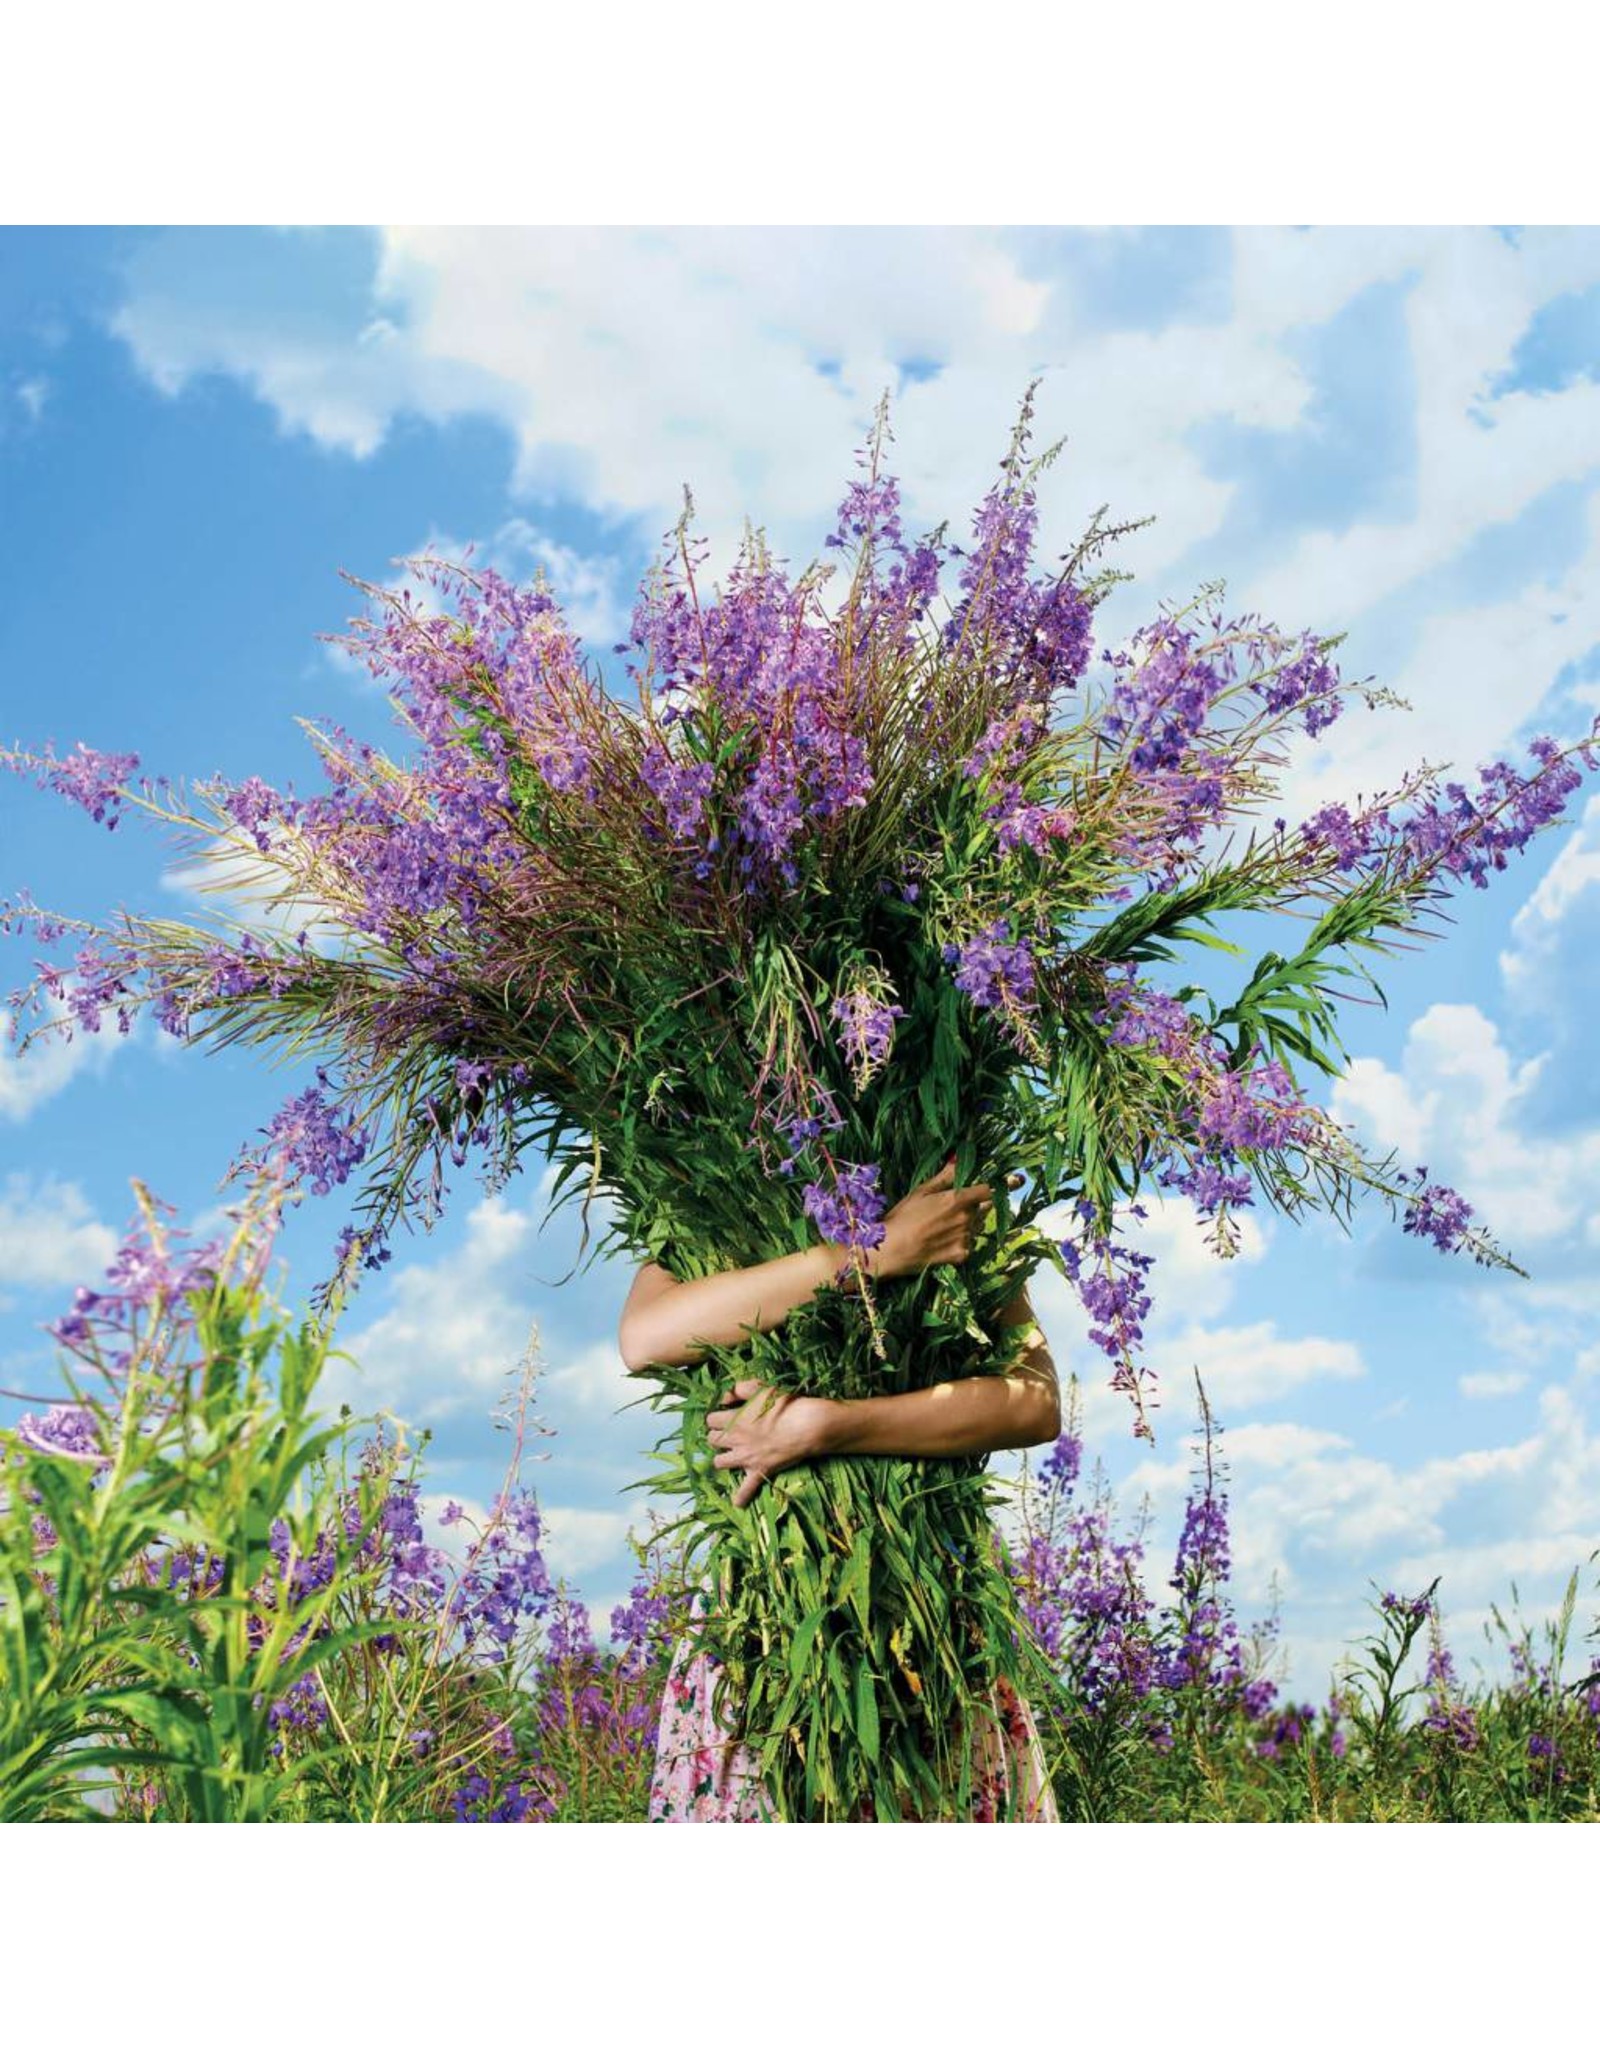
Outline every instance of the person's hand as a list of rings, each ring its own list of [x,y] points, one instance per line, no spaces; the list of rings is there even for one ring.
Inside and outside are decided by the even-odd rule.
[[[912,1190],[884,1216],[885,1238],[870,1254],[870,1271],[879,1276],[912,1273],[932,1264],[964,1262],[972,1251],[980,1224],[994,1204],[993,1184],[981,1183],[959,1188],[954,1185],[955,1158],[953,1154],[939,1173]],[[1020,1173],[1011,1175],[1008,1184],[1013,1188],[1024,1178]]]
[[[833,1404],[822,1398],[782,1393],[755,1379],[740,1379],[724,1395],[720,1404],[707,1413],[706,1426],[715,1454],[711,1462],[718,1468],[742,1468],[744,1475],[733,1495],[734,1506],[747,1506],[768,1476],[818,1456],[826,1449],[826,1424]]]

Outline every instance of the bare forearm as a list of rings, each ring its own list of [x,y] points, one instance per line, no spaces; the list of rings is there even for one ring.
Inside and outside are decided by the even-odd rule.
[[[905,1393],[826,1403],[824,1455],[961,1456],[1055,1441],[1061,1425],[1059,1392],[1052,1376],[1038,1372],[965,1378]]]
[[[737,1344],[749,1335],[749,1324],[766,1331],[781,1323],[792,1309],[811,1299],[819,1287],[832,1283],[847,1253],[841,1247],[820,1242],[805,1251],[691,1280],[669,1288],[625,1321],[620,1335],[624,1364],[633,1372],[648,1364],[696,1363],[704,1343]]]

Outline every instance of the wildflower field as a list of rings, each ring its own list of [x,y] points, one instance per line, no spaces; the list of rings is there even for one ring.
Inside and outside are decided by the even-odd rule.
[[[602,1621],[546,1568],[539,1503],[524,1479],[533,1362],[505,1406],[506,1479],[481,1526],[448,1504],[428,1530],[419,1513],[427,1444],[391,1427],[318,1414],[317,1384],[329,1337],[287,1313],[265,1286],[278,1203],[260,1187],[238,1208],[234,1238],[192,1248],[141,1189],[142,1216],[103,1280],[56,1323],[63,1395],[0,1435],[0,1820],[642,1822],[668,1660],[693,1588],[679,1541],[658,1523],[638,1545],[632,1593]],[[1432,1586],[1375,1596],[1371,1631],[1317,1699],[1285,1695],[1273,1676],[1273,1620],[1242,1624],[1230,1600],[1227,1501],[1218,1434],[1206,1419],[1177,1553],[1160,1602],[1146,1590],[1142,1538],[1119,1528],[1106,1487],[1086,1479],[1078,1431],[1070,1426],[1000,1508],[1001,1557],[1051,1673],[1034,1697],[1064,1820],[1556,1820],[1600,1818],[1600,1662],[1584,1654],[1576,1569],[1561,1616],[1536,1630],[1497,1613],[1510,1679],[1491,1688],[1462,1686]]]

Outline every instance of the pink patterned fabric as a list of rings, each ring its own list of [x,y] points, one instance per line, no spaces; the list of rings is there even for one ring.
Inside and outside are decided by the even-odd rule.
[[[664,1692],[648,1813],[651,1822],[761,1822],[776,1819],[752,1753],[717,1717],[714,1690],[719,1667],[710,1653],[694,1650],[687,1636],[676,1646]],[[973,1735],[974,1798],[970,1820],[991,1823],[1003,1818],[1057,1823],[1059,1817],[1034,1719],[1028,1706],[1003,1679],[995,1689],[993,1719],[983,1718]],[[1015,1777],[1017,1809],[1005,1817],[1008,1776]]]

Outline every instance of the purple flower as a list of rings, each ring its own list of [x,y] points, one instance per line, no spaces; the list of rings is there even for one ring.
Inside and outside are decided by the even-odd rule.
[[[713,763],[674,761],[662,747],[652,746],[646,749],[640,765],[641,779],[661,803],[672,838],[683,841],[694,839],[716,774]]]
[[[1068,1276],[1091,1319],[1090,1339],[1114,1361],[1113,1386],[1131,1395],[1140,1411],[1135,1424],[1136,1434],[1150,1435],[1149,1425],[1142,1412],[1141,1395],[1149,1370],[1134,1363],[1134,1355],[1144,1339],[1144,1318],[1152,1303],[1144,1278],[1154,1263],[1153,1255],[1138,1251],[1099,1231],[1092,1203],[1082,1199],[1075,1205],[1079,1237],[1060,1240],[1058,1245]]]
[[[584,1602],[564,1592],[556,1602],[548,1633],[549,1655],[558,1662],[582,1661],[593,1656],[595,1647],[589,1614]]]
[[[1041,1484],[1048,1489],[1064,1494],[1069,1491],[1078,1478],[1081,1465],[1082,1447],[1081,1438],[1074,1432],[1070,1430],[1062,1432],[1040,1465],[1038,1476]]]
[[[0,760],[19,770],[31,763],[37,766],[36,785],[52,790],[85,808],[95,823],[103,822],[113,831],[119,819],[122,800],[119,786],[127,783],[140,764],[138,754],[98,752],[80,741],[66,759],[55,758],[52,742],[41,757],[0,753]]]
[[[804,1213],[815,1223],[822,1237],[830,1243],[870,1248],[882,1243],[887,1233],[882,1220],[886,1204],[878,1186],[879,1170],[875,1163],[853,1165],[837,1164],[831,1188],[820,1182],[807,1183],[803,1192]]]
[[[1433,1610],[1430,1597],[1426,1594],[1413,1597],[1404,1596],[1387,1589],[1382,1595],[1380,1603],[1381,1611],[1391,1613],[1404,1620],[1421,1621],[1427,1618]]]
[[[841,1042],[854,1071],[858,1088],[863,1087],[888,1060],[892,1047],[896,1020],[908,1014],[900,1004],[883,1001],[871,986],[858,986],[834,998],[831,1008],[832,1019],[839,1025]]]
[[[1342,714],[1343,701],[1339,694],[1339,669],[1320,654],[1314,635],[1304,634],[1298,653],[1290,660],[1264,676],[1256,686],[1267,708],[1275,713],[1303,705],[1302,727],[1312,737],[1317,737]]]
[[[1444,1640],[1437,1612],[1433,1610],[1430,1614],[1430,1650],[1424,1681],[1428,1703],[1422,1724],[1430,1732],[1447,1738],[1457,1749],[1465,1751],[1476,1748],[1481,1738],[1476,1713],[1462,1698],[1451,1654]]]
[[[1444,1253],[1460,1249],[1468,1234],[1468,1221],[1474,1212],[1471,1204],[1456,1192],[1440,1184],[1427,1182],[1425,1166],[1414,1170],[1419,1183],[1418,1191],[1409,1197],[1403,1229],[1406,1233],[1428,1238]]]
[[[285,800],[275,789],[253,774],[231,790],[222,784],[217,792],[227,815],[251,835],[259,851],[270,852],[272,842],[267,826],[285,815]]]
[[[124,1362],[134,1342],[136,1326],[144,1316],[215,1282],[223,1248],[215,1239],[193,1248],[173,1247],[172,1240],[188,1234],[170,1225],[154,1236],[142,1222],[123,1238],[106,1270],[101,1289],[77,1288],[72,1309],[47,1326],[48,1332],[72,1351],[92,1348],[101,1363],[117,1366]],[[171,1205],[152,1199],[153,1208],[171,1213]]]
[[[22,1443],[39,1452],[97,1464],[109,1464],[102,1431],[91,1409],[81,1405],[63,1403],[51,1406],[43,1416],[26,1412],[16,1424],[16,1435]]]
[[[1168,1582],[1178,1597],[1168,1616],[1166,1653],[1161,1664],[1162,1683],[1175,1692],[1188,1685],[1241,1698],[1247,1689],[1243,1649],[1226,1587],[1231,1569],[1226,1495],[1221,1489],[1209,1430],[1196,1476],[1189,1495],[1173,1572]],[[1276,1689],[1270,1686],[1253,1694],[1254,1703],[1265,1706]]]
[[[343,1184],[368,1151],[368,1132],[350,1115],[342,1120],[319,1085],[313,1085],[279,1109],[264,1130],[267,1146],[242,1154],[233,1171],[267,1162],[280,1173],[291,1188],[309,1176],[315,1196],[326,1196],[334,1184]]]
[[[630,1588],[627,1602],[612,1609],[609,1619],[610,1641],[619,1652],[621,1669],[627,1677],[637,1677],[668,1652],[672,1610],[671,1601],[652,1574],[642,1571]]]
[[[556,1596],[542,1551],[542,1519],[535,1499],[526,1488],[517,1487],[500,1497],[483,1538],[474,1546],[451,1598],[450,1609],[468,1648],[475,1648],[490,1663],[506,1662],[525,1619],[542,1617]]]
[[[978,1008],[993,1008],[1003,1006],[1025,1009],[1033,1007],[1035,966],[1031,951],[1025,941],[1011,941],[1011,919],[1001,917],[980,934],[942,950],[946,962],[956,965],[955,983]]]

